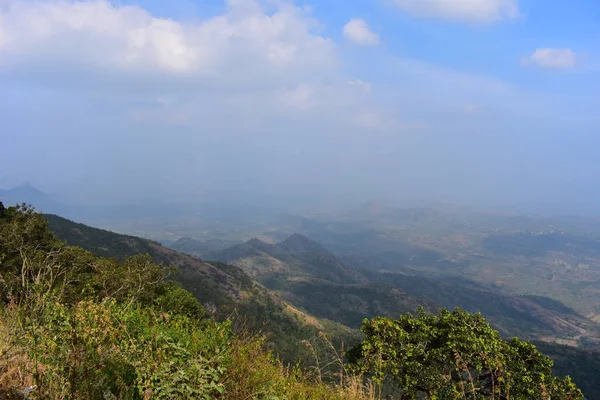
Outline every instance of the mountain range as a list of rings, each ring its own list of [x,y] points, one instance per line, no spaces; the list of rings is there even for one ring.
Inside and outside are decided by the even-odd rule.
[[[157,262],[178,267],[178,272],[172,277],[187,288],[210,310],[215,310],[215,318],[231,318],[246,329],[260,330],[268,335],[270,345],[282,359],[292,361],[308,351],[301,341],[324,331],[336,344],[356,342],[361,336],[356,329],[365,318],[381,315],[396,316],[405,312],[413,312],[420,305],[430,312],[442,306],[460,306],[471,311],[479,311],[506,336],[518,335],[524,338],[560,342],[584,335],[594,337],[593,323],[570,308],[546,298],[531,296],[513,296],[497,292],[474,282],[455,280],[444,281],[403,274],[351,268],[340,258],[319,243],[299,234],[294,234],[279,243],[269,243],[256,239],[209,253],[210,258],[222,261],[206,261],[165,247],[154,241],[116,233],[79,224],[55,215],[46,215],[50,227],[61,240],[84,248],[98,255],[122,259],[140,253],[150,254]],[[569,372],[587,393],[600,394],[600,387],[593,378],[593,371],[600,366],[600,353],[552,343],[538,342],[545,352],[556,359],[556,370]]]
[[[34,204],[38,209],[83,221],[106,220],[105,215],[120,223],[119,230],[136,234],[124,235],[76,223],[56,215],[46,214],[52,229],[66,243],[80,246],[100,256],[122,258],[142,253],[150,254],[157,262],[178,267],[174,276],[220,319],[243,315],[233,320],[270,334],[270,343],[282,358],[292,360],[305,350],[299,340],[325,330],[338,343],[356,338],[363,319],[378,315],[394,317],[422,306],[428,311],[458,306],[470,312],[481,312],[504,337],[518,336],[533,341],[558,360],[557,369],[566,374],[578,364],[596,366],[599,337],[600,309],[597,302],[598,266],[600,259],[600,227],[595,220],[570,217],[550,218],[478,211],[460,207],[394,208],[373,201],[348,213],[324,213],[307,216],[285,214],[275,217],[255,216],[250,219],[222,218],[205,213],[196,213],[200,218],[185,220],[165,218],[173,212],[164,209],[149,219],[137,217],[152,214],[157,210],[123,206],[69,206],[56,201],[30,185],[0,191],[0,199],[6,204],[25,202]],[[156,237],[138,223],[145,222],[156,232],[170,232],[172,239],[160,242],[139,238],[139,234]],[[589,367],[578,372],[589,382]],[[115,217],[112,211],[118,208],[126,218]],[[188,225],[192,229],[188,237],[183,233]],[[181,209],[175,213],[185,215],[189,210]],[[200,226],[203,230],[201,236],[195,233]]]
[[[541,301],[538,297],[517,296],[503,293],[465,279],[450,279],[442,280],[393,272],[386,272],[351,268],[342,260],[319,243],[299,234],[293,234],[284,241],[272,244],[256,239],[208,254],[207,257],[240,267],[252,277],[277,293],[283,298],[319,317],[332,319],[352,327],[358,327],[364,318],[374,315],[396,316],[401,313],[414,311],[419,304],[431,311],[442,307],[451,308],[457,306],[472,312],[482,312],[500,332],[507,336],[513,335],[533,339],[572,341],[584,336],[588,338],[598,338],[598,326],[592,321],[556,301]]]
[[[70,245],[79,246],[99,256],[122,259],[139,254],[150,254],[155,261],[164,265],[176,267],[177,271],[171,278],[181,283],[188,290],[209,310],[214,310],[216,317],[223,320],[237,314],[236,322],[255,331],[262,331],[269,336],[270,342],[284,360],[293,361],[308,350],[300,342],[300,338],[313,337],[320,331],[327,332],[332,341],[336,343],[358,337],[358,332],[332,321],[319,319],[309,315],[279,297],[252,279],[239,267],[217,262],[208,263],[196,258],[165,247],[154,241],[127,235],[123,235],[77,223],[55,215],[46,214],[50,229],[62,240]]]
[[[186,237],[164,242],[173,250],[189,255],[187,260],[210,259],[238,266],[253,279],[301,307],[322,317],[341,320],[347,325],[358,326],[362,318],[376,311],[388,315],[413,310],[416,303],[431,309],[459,306],[469,311],[482,311],[503,334],[575,344],[597,341],[598,310],[594,309],[597,277],[594,265],[600,258],[600,243],[595,237],[578,233],[581,226],[592,233],[593,223],[575,219],[557,220],[508,214],[472,212],[462,207],[413,208],[405,209],[393,208],[377,202],[368,202],[356,210],[336,216],[321,215],[311,219],[287,213],[264,225],[263,230],[244,227],[240,222],[241,235],[214,235],[201,239]],[[0,191],[1,199],[7,204],[25,201],[41,209],[81,220],[82,208],[61,204],[30,184]],[[128,236],[127,243],[137,243],[133,248],[126,248],[118,241],[94,250],[100,254],[157,252],[158,242],[141,243]],[[110,241],[98,233],[88,244]],[[161,246],[162,262],[169,262],[167,249]],[[252,230],[257,232],[255,239],[242,241]],[[342,293],[331,302],[326,295]],[[518,263],[526,264],[517,272],[514,267]],[[349,313],[339,313],[343,303]],[[71,240],[86,241],[83,236]],[[326,305],[337,304],[328,311]]]

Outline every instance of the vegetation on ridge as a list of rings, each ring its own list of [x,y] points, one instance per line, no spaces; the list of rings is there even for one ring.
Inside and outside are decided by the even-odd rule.
[[[582,399],[582,395],[569,380],[550,377],[552,362],[526,342],[503,342],[481,317],[458,311],[454,313],[444,312],[437,317],[423,313],[416,317],[401,317],[398,321],[382,318],[364,322],[365,340],[350,353],[351,366],[346,364],[343,356],[325,336],[320,335],[336,358],[316,365],[313,371],[283,367],[264,346],[264,339],[253,334],[241,335],[233,333],[231,321],[217,322],[207,317],[204,308],[191,293],[167,279],[172,269],[155,263],[149,255],[138,255],[122,260],[100,258],[78,247],[70,247],[58,241],[48,229],[46,221],[31,209],[23,206],[5,208],[0,205],[0,397],[23,398],[40,399],[281,399],[362,400],[380,398],[387,378],[391,380],[396,398],[415,399],[417,395],[430,399],[503,398],[531,398],[532,393],[546,399]],[[454,390],[464,382],[466,373],[485,374],[489,363],[491,376],[512,377],[510,392],[462,391]],[[437,386],[423,389],[421,381],[433,378]],[[318,352],[314,343],[305,340],[304,345],[317,357]],[[449,349],[456,349],[461,358],[449,359]]]
[[[167,279],[170,269],[154,263],[149,256],[139,255],[122,261],[100,258],[80,248],[67,246],[57,240],[48,229],[46,221],[31,209],[23,206],[5,208],[0,208],[0,299],[0,398],[24,398],[24,391],[30,391],[26,398],[39,399],[248,399],[252,398],[357,400],[366,399],[359,385],[345,382],[336,386],[317,382],[295,370],[285,368],[265,349],[263,337],[250,335],[233,335],[232,321],[218,322],[205,318],[204,309],[191,294]]]
[[[212,317],[220,321],[231,319],[235,320],[232,329],[236,331],[248,330],[261,333],[267,336],[266,344],[287,364],[293,364],[300,359],[308,359],[310,355],[307,349],[299,342],[305,338],[314,336],[322,329],[337,346],[344,341],[359,340],[359,332],[328,320],[319,320],[318,324],[308,323],[295,312],[291,312],[288,306],[277,296],[253,280],[239,267],[218,262],[206,262],[171,250],[149,240],[131,236],[119,234],[73,222],[55,215],[43,215],[49,222],[49,227],[62,240],[72,245],[82,247],[97,255],[112,257],[122,261],[141,252],[148,253],[155,262],[177,267],[169,277],[178,282],[196,297],[201,304],[205,305]]]
[[[560,379],[552,376],[552,361],[537,351],[534,345],[514,338],[505,342],[480,314],[473,315],[457,308],[453,313],[443,309],[437,316],[420,309],[417,316],[405,315],[396,320],[380,317],[365,322],[362,328],[365,338],[363,342],[350,350],[349,355],[353,370],[371,375],[379,388],[388,379],[400,389],[406,399],[426,398],[433,399],[578,399],[584,397],[568,377]]]

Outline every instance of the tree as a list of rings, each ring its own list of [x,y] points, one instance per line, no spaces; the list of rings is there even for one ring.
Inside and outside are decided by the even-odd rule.
[[[403,399],[425,398],[430,399],[583,399],[582,393],[571,381],[569,377],[561,379],[552,376],[552,361],[537,351],[534,345],[515,339],[505,342],[480,314],[472,315],[460,309],[451,312],[444,309],[437,315],[428,314],[421,308],[416,316],[409,314],[396,319],[380,317],[365,321],[361,329],[365,336],[363,342],[351,349],[347,356],[355,372],[370,375],[381,389],[384,382],[392,382],[399,387]]]
[[[9,299],[16,300],[30,290],[32,283],[39,283],[44,275],[50,275],[50,282],[64,277],[64,273],[57,274],[55,261],[60,252],[61,244],[48,229],[47,222],[40,214],[36,213],[32,207],[23,204],[3,209],[0,220],[0,301]]]

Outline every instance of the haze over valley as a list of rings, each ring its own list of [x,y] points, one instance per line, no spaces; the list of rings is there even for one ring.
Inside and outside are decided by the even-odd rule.
[[[577,217],[537,217],[512,213],[489,212],[444,204],[431,205],[427,208],[395,207],[372,201],[348,210],[298,214],[254,211],[226,215],[197,213],[194,218],[186,218],[175,208],[161,215],[158,207],[152,210],[156,217],[114,214],[97,220],[109,229],[136,236],[127,236],[75,223],[51,213],[73,209],[52,201],[44,205],[50,229],[62,240],[102,256],[121,258],[147,252],[156,260],[178,268],[177,280],[206,305],[215,306],[222,317],[235,310],[261,310],[253,323],[258,324],[266,317],[268,332],[298,319],[309,328],[301,328],[299,335],[310,335],[311,329],[327,330],[334,340],[355,340],[363,320],[377,315],[393,317],[415,311],[420,305],[428,312],[457,307],[472,313],[480,312],[505,339],[514,336],[534,341],[546,352],[556,357],[558,371],[574,372],[574,379],[594,394],[597,386],[589,380],[587,367],[570,365],[591,357],[595,361],[600,339],[600,296],[597,289],[600,278],[600,226],[594,219]],[[301,350],[287,337],[274,334],[274,343],[283,358],[291,361]],[[3,196],[33,194],[40,199],[50,199],[32,186],[3,192]],[[282,307],[285,317],[275,317],[261,305],[264,297],[272,299],[265,307]],[[94,208],[97,219],[99,209],[124,211],[129,207],[112,206],[108,208]],[[80,217],[84,218],[89,209],[82,207]]]

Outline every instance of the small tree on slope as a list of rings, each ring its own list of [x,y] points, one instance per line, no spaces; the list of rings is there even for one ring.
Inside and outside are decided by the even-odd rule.
[[[437,316],[425,313],[421,308],[417,315],[405,315],[397,319],[379,317],[365,321],[361,329],[365,336],[363,342],[351,349],[348,356],[352,369],[358,373],[364,373],[371,377],[381,388],[385,382],[390,382],[402,392],[402,399],[516,399],[583,399],[583,394],[569,378],[552,377],[552,360],[537,351],[533,344],[515,339],[505,342],[480,314],[472,315],[460,309],[451,312],[444,309]]]

